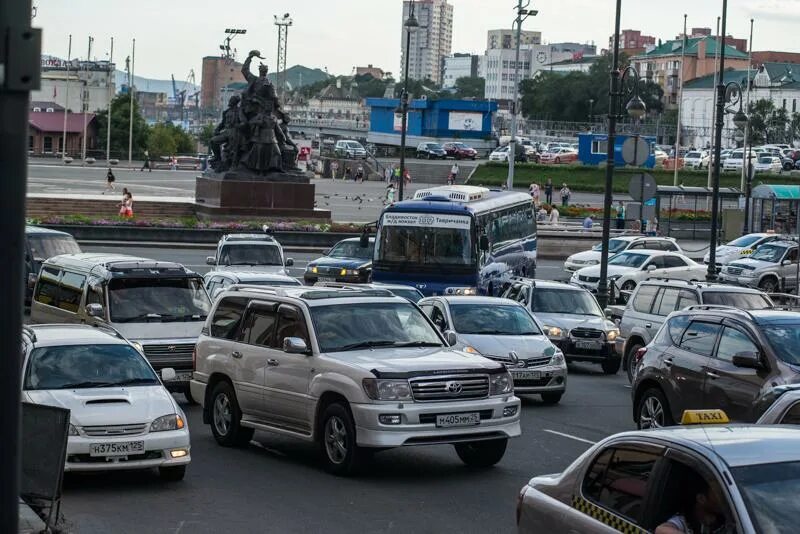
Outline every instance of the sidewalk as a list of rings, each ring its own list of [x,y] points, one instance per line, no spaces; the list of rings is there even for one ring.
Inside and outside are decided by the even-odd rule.
[[[37,534],[45,530],[45,524],[31,508],[20,499],[19,504],[19,534]]]

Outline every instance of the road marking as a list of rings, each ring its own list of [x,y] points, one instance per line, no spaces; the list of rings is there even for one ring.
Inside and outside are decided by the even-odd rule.
[[[575,440],[587,444],[593,445],[597,442],[592,441],[572,435],[552,430],[547,429],[543,429],[543,431],[548,433]]]

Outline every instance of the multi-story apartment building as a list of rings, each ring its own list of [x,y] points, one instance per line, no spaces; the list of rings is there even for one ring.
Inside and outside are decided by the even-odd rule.
[[[411,33],[410,45],[408,50],[409,62],[409,78],[417,80],[429,79],[438,84],[442,82],[444,58],[451,54],[452,44],[453,18],[453,6],[447,3],[447,0],[418,0],[414,4],[416,18],[420,27]],[[401,79],[405,74],[406,34],[405,21],[409,18],[411,4],[410,0],[404,0],[403,15],[401,23]]]
[[[619,39],[620,50],[629,55],[642,54],[648,47],[657,45],[655,36],[643,35],[640,30],[627,29],[620,32]],[[614,35],[609,37],[609,50],[613,50],[614,44]]]
[[[495,30],[489,30],[487,34],[487,50],[500,49],[516,49],[516,31],[511,29],[497,29]],[[521,31],[520,36],[520,45],[537,45],[542,44],[542,34],[538,31]]]
[[[453,88],[457,79],[465,77],[478,77],[479,64],[481,57],[476,55],[455,53],[453,56],[444,58],[444,68],[442,86],[444,88]]]

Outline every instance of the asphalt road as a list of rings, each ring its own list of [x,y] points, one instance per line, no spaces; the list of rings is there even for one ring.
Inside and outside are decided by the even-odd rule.
[[[567,392],[559,406],[544,406],[536,396],[524,397],[522,416],[523,437],[511,441],[504,459],[492,469],[480,470],[465,468],[449,445],[388,450],[377,454],[363,476],[346,479],[333,477],[321,469],[314,446],[259,431],[246,449],[228,449],[217,445],[197,406],[184,405],[192,435],[192,463],[183,482],[163,483],[153,471],[66,476],[62,511],[74,533],[241,533],[270,532],[293,533],[452,532],[477,533],[513,531],[517,491],[533,476],[562,470],[594,442],[610,434],[631,429],[629,389],[623,374],[604,376],[596,365],[571,365]],[[205,272],[204,258],[211,250],[125,247],[127,253],[183,262],[200,272]],[[542,262],[541,277],[554,278],[561,268],[558,262]],[[296,268],[291,273],[299,276],[312,254],[294,254]],[[85,250],[119,252],[120,248],[85,246]]]

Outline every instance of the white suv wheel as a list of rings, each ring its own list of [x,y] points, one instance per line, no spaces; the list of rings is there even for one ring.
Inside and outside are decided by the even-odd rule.
[[[216,398],[213,407],[213,422],[217,431],[221,435],[227,435],[230,429],[232,419],[230,401],[226,394],[219,394]]]
[[[324,441],[327,456],[332,463],[339,465],[344,461],[347,455],[347,430],[344,422],[338,416],[332,416],[326,421],[324,433]]]

